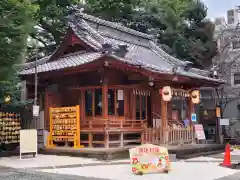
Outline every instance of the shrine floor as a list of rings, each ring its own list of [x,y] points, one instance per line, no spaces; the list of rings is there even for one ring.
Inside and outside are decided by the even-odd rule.
[[[136,146],[127,146],[129,147],[121,148],[107,148],[109,149],[103,148],[83,148],[77,149],[65,147],[44,148],[40,150],[41,155],[42,154],[61,155],[73,156],[78,157],[95,158],[101,160],[108,160],[117,159],[128,158],[129,156],[129,149],[134,147]],[[183,145],[159,145],[168,148],[169,154],[176,154],[176,157],[180,159],[185,159],[206,155],[214,154],[224,152],[225,146],[226,145],[212,144],[187,144]]]

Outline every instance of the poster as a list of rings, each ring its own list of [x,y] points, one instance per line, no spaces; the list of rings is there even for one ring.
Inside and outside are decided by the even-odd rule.
[[[145,144],[134,148],[133,148],[129,150],[131,163],[132,168],[132,172],[135,174],[139,174],[139,173],[143,174],[148,173],[159,173],[168,172],[170,169],[170,162],[168,153],[168,149],[163,147],[150,144]]]
[[[124,100],[123,91],[124,90],[118,90],[117,93],[117,99],[118,101],[123,100]]]
[[[35,105],[33,105],[33,115],[34,117],[38,117],[39,115],[39,106]]]
[[[199,140],[205,140],[206,139],[205,134],[203,127],[203,125],[201,124],[195,124],[194,126],[196,138]]]
[[[196,122],[197,120],[196,114],[194,112],[193,114],[192,112],[191,117],[192,122]]]

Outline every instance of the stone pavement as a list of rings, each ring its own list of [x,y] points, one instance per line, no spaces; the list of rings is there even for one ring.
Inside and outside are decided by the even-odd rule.
[[[237,161],[240,162],[240,150],[236,150],[232,152],[231,153],[231,158],[233,161]],[[224,155],[224,153],[220,153],[222,154],[216,154],[208,156],[211,157],[218,159],[223,159]]]
[[[0,166],[15,168],[15,170],[10,170],[12,178],[14,180],[14,176],[21,180],[40,179],[46,180],[50,179],[65,180],[75,179],[84,180],[123,180],[121,179],[132,180],[180,180],[190,179],[199,180],[240,180],[240,170],[236,170],[220,167],[219,164],[222,160],[223,154],[219,154],[212,157],[202,157],[172,162],[172,171],[167,174],[151,174],[140,176],[133,175],[131,172],[131,167],[128,159],[107,162],[105,161],[100,161],[93,159],[88,159],[82,158],[61,156],[45,155],[40,155],[33,159],[34,158],[20,160],[19,157],[0,158]],[[236,151],[231,153],[238,158],[240,153]],[[6,178],[0,175],[0,180]]]
[[[81,176],[65,175],[53,173],[45,173],[39,172],[23,171],[10,168],[0,167],[0,180],[104,180],[106,179],[95,178],[83,177]]]

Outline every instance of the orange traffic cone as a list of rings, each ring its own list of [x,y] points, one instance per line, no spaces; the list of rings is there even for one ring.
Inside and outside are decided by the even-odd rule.
[[[230,167],[228,168],[232,167],[231,160],[231,153],[230,144],[226,144],[224,158],[223,163],[220,164],[220,166],[226,167]]]

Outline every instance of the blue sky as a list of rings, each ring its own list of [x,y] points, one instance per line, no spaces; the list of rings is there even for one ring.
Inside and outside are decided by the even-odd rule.
[[[240,5],[240,0],[200,0],[205,3],[205,4],[208,8],[208,16],[209,18],[213,18],[217,17],[226,16],[226,11],[229,9],[235,8],[238,5]]]

